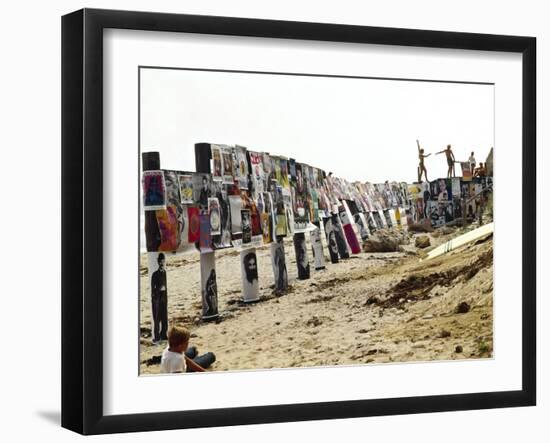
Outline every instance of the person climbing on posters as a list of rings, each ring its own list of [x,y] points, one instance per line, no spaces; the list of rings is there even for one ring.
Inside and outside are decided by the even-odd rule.
[[[468,158],[468,162],[470,166],[470,170],[473,177],[476,165],[476,160],[474,154],[474,153],[472,150],[470,157]]]
[[[165,266],[165,255],[160,252],[157,258],[158,268],[152,275],[151,282],[152,313],[154,325],[153,332],[153,343],[156,344],[162,340],[167,340],[168,321],[167,302],[167,280]]]
[[[448,167],[447,178],[450,178],[455,176],[455,157],[450,144],[445,149],[436,153],[436,155],[444,153],[446,157]]]
[[[481,161],[479,164],[479,167],[475,169],[474,173],[474,177],[484,177],[486,176],[486,172],[484,164]]]
[[[419,159],[418,174],[418,182],[422,182],[422,175],[424,175],[426,181],[428,181],[427,174],[427,170],[425,166],[424,159],[430,156],[432,154],[424,154],[424,149],[421,148],[418,140],[417,139],[418,155]]]

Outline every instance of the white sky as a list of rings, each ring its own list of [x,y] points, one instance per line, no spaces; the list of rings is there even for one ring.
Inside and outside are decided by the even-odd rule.
[[[466,160],[473,149],[478,163],[484,161],[494,142],[494,86],[485,85],[337,78],[153,69],[141,69],[141,150],[159,150],[163,169],[195,170],[194,143],[205,142],[245,146],[250,149],[291,157],[349,180],[380,182],[390,180],[411,182],[416,180],[417,155],[416,138],[427,153],[439,151],[451,144],[457,160]],[[446,158],[443,154],[426,159],[429,180],[446,176]]]

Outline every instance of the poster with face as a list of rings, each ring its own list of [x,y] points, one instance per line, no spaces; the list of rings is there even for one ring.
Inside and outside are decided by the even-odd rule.
[[[310,232],[310,240],[312,247],[312,251],[314,259],[315,270],[320,270],[325,268],[325,264],[323,247],[319,225],[318,227]]]
[[[233,175],[234,174],[233,157],[232,149],[228,146],[224,146],[219,150],[221,150],[223,173],[222,178],[224,184],[233,184],[234,180]]]
[[[284,244],[282,238],[279,238],[271,244],[271,250],[272,266],[274,277],[274,291],[276,295],[281,294],[287,291],[288,287],[288,277],[285,256]]]
[[[193,174],[193,183],[194,203],[197,204],[199,209],[201,213],[208,213],[208,200],[211,196],[211,175],[209,174],[195,173],[197,174]]]
[[[247,151],[245,147],[239,146],[237,145],[234,149],[234,156],[235,162],[234,166],[235,174],[235,179],[237,182],[240,189],[247,190],[248,188],[248,179],[249,173],[248,166]]]
[[[246,249],[240,252],[243,296],[243,302],[251,302],[259,300],[259,291],[258,270],[256,253],[254,249]]]
[[[216,249],[231,247],[231,229],[230,206],[229,199],[227,194],[226,185],[224,185],[220,182],[214,182],[213,184],[212,193],[218,201],[220,222],[220,233],[217,235],[213,234],[212,242]]]
[[[251,243],[252,239],[251,215],[251,214],[249,209],[241,209],[241,225],[242,239],[242,243],[245,244]]]
[[[223,177],[223,161],[222,157],[221,146],[212,144],[211,147],[211,153],[212,163],[211,167],[212,173],[212,181],[222,181]]]
[[[217,198],[213,197],[208,199],[208,211],[210,218],[210,228],[212,236],[221,234],[221,219],[220,206],[219,202]]]
[[[215,252],[203,253],[200,262],[201,286],[202,310],[202,318],[206,320],[218,317],[218,301],[217,286],[215,266]]]
[[[436,200],[440,202],[452,200],[452,183],[451,179],[439,179],[431,182],[431,190],[432,200]]]
[[[332,263],[338,263],[339,259],[338,252],[338,248],[336,240],[336,235],[334,231],[331,217],[327,217],[323,219],[323,223],[327,242],[330,258]]]
[[[166,194],[166,210],[170,219],[175,218],[175,225],[176,247],[173,251],[178,250],[182,241],[182,234],[185,228],[183,213],[184,209],[181,203],[181,200],[179,188],[178,173],[174,171],[164,171]],[[163,217],[163,223],[166,222],[165,217]]]
[[[150,210],[165,209],[166,205],[166,192],[165,181],[163,171],[144,171],[142,176],[143,198],[143,202],[144,210]]]
[[[445,202],[440,202],[430,201],[428,207],[429,212],[429,216],[432,226],[436,227],[443,226],[444,224],[454,220],[454,214],[453,205],[451,201]]]
[[[310,271],[309,260],[307,252],[305,234],[303,233],[298,233],[293,236],[293,241],[295,250],[298,275],[297,277],[299,280],[308,279],[310,278]]]
[[[242,234],[241,211],[243,208],[242,200],[240,195],[229,195],[229,199],[231,219],[231,232],[232,236]]]
[[[332,216],[332,228],[334,232],[339,255],[341,259],[345,259],[349,258],[349,255],[347,243],[345,237],[338,213],[334,213]]]
[[[182,204],[194,204],[193,195],[193,179],[192,175],[188,174],[179,174],[178,177],[181,201]]]
[[[263,155],[257,152],[250,151],[248,152],[252,169],[251,173],[253,186],[253,197],[258,198],[264,191],[265,173],[262,159]]]

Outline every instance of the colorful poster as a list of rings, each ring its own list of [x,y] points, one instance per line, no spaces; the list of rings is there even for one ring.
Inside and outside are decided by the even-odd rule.
[[[211,235],[215,236],[221,234],[221,222],[220,205],[218,199],[214,197],[208,199],[208,211],[210,219],[210,227]]]
[[[252,190],[254,198],[258,198],[264,191],[265,173],[262,159],[263,155],[257,152],[249,151],[249,156],[252,169],[251,174],[253,190]]]
[[[197,243],[200,239],[200,225],[199,212],[199,208],[195,206],[188,206],[187,208],[189,224],[188,239],[189,243]]]
[[[161,209],[156,211],[156,215],[158,226],[160,233],[161,242],[157,251],[175,251],[178,247],[179,243],[178,220],[175,208],[173,206],[169,206],[165,211]]]
[[[276,217],[276,229],[275,233],[277,237],[284,236],[286,236],[288,231],[287,228],[288,224],[287,223],[287,218],[285,214],[281,214],[277,214]]]
[[[235,173],[235,178],[237,182],[240,189],[244,190],[248,190],[248,176],[249,176],[247,155],[246,148],[241,146],[236,146],[234,149],[235,157],[234,155],[235,161],[234,167]]]
[[[462,179],[464,181],[471,181],[472,179],[472,173],[471,171],[469,162],[461,162],[462,176],[463,176]]]
[[[193,179],[192,175],[188,174],[178,174],[178,180],[180,192],[181,202],[183,204],[194,204],[193,195]]]
[[[209,252],[213,252],[212,245],[211,233],[210,220],[210,216],[206,213],[204,213],[199,215],[199,246],[201,253]]]
[[[144,210],[151,210],[164,209],[166,206],[166,192],[165,181],[163,171],[158,170],[156,171],[144,171],[142,176],[143,198],[143,202]]]
[[[221,152],[223,172],[222,177],[224,184],[233,184],[234,182],[233,173],[234,175],[233,156],[232,150],[229,146],[224,146],[220,148]]]
[[[166,194],[166,210],[170,219],[175,218],[176,231],[175,234],[176,238],[175,243],[175,247],[172,251],[178,250],[182,241],[182,235],[184,228],[183,208],[180,195],[178,177],[178,173],[174,171],[164,171],[164,175]],[[168,248],[167,244],[164,248]],[[163,249],[167,251],[170,249]]]
[[[214,181],[222,181],[223,177],[223,162],[222,158],[221,147],[217,145],[211,145],[212,169],[212,176]]]
[[[271,242],[270,218],[268,214],[269,213],[263,212],[261,213],[262,235],[263,243],[266,244],[272,243]]]

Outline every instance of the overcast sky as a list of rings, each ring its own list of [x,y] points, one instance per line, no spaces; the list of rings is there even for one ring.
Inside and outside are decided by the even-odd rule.
[[[478,162],[484,161],[494,142],[494,89],[492,85],[478,85],[367,79],[358,79],[152,69],[141,69],[141,150],[160,150],[162,169],[195,170],[194,143],[205,142],[245,146],[249,149],[287,156],[347,179],[374,182],[416,180],[417,155],[416,138],[428,154],[438,152],[451,143],[457,160],[466,160],[473,149]],[[446,176],[446,162],[443,154],[426,159],[429,180]]]

